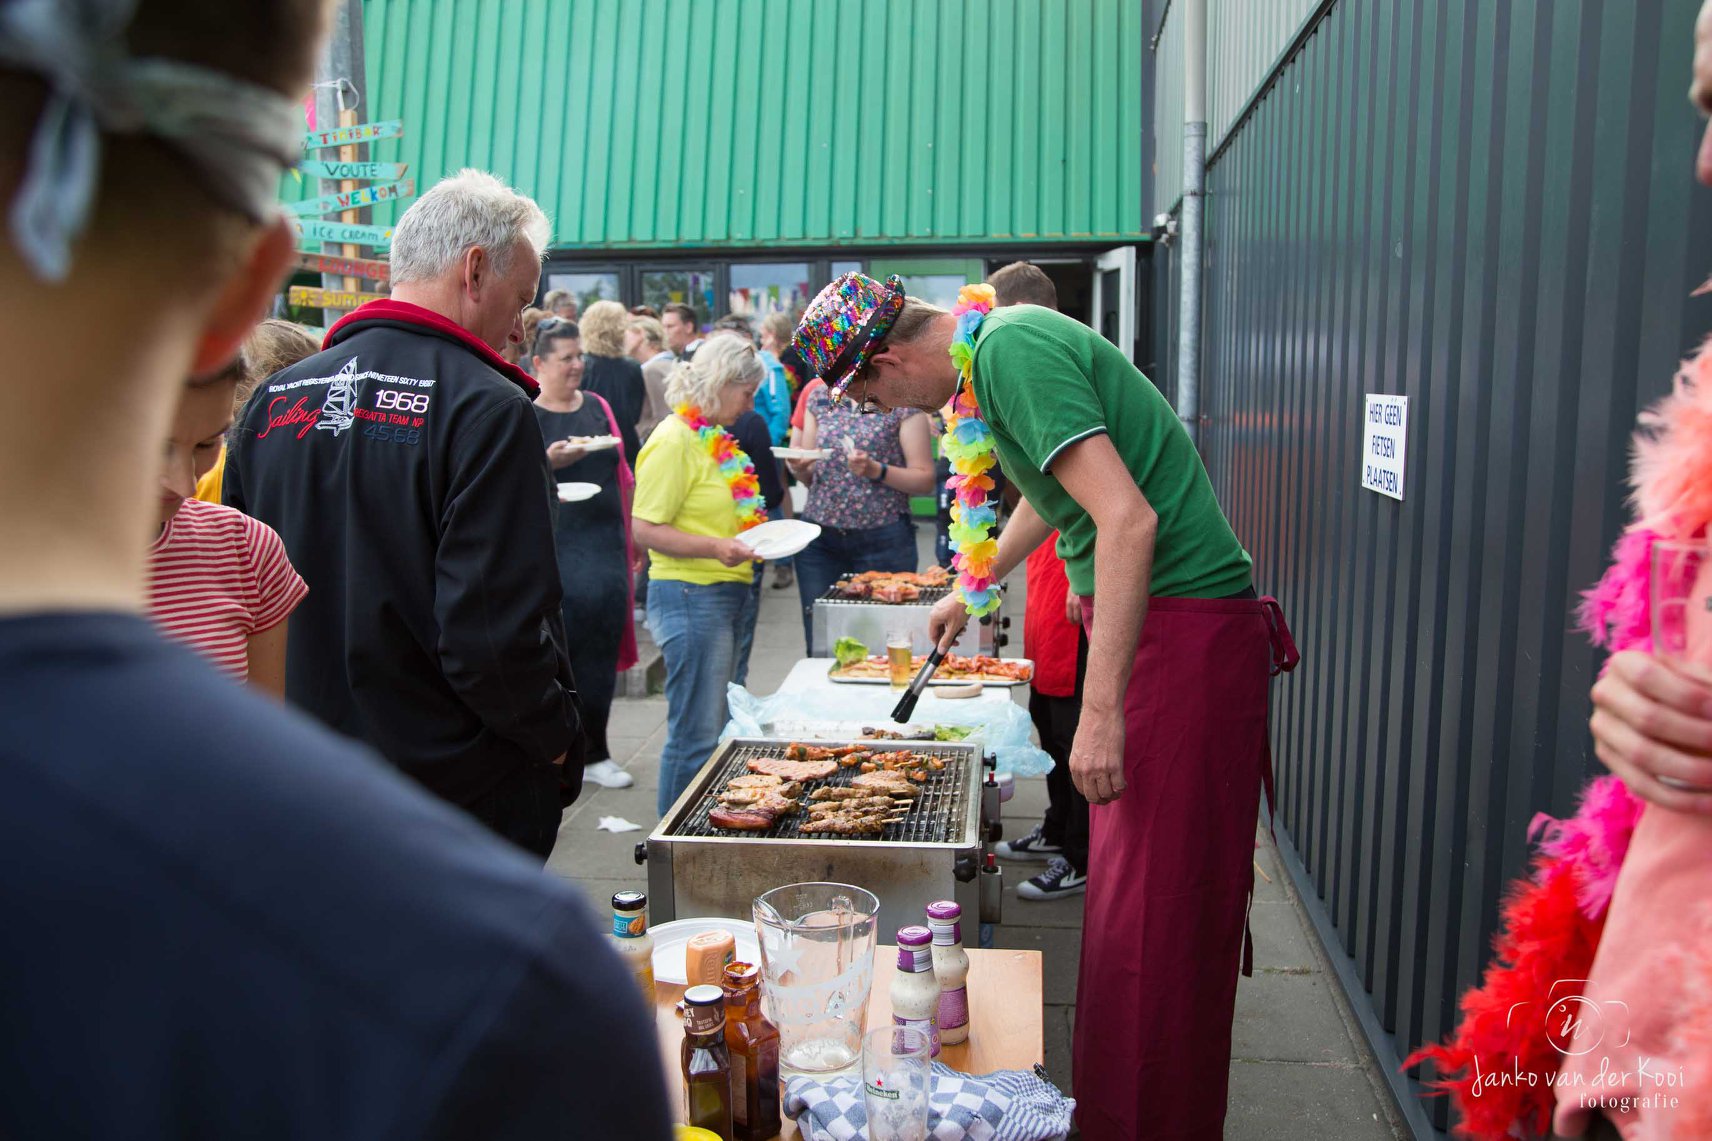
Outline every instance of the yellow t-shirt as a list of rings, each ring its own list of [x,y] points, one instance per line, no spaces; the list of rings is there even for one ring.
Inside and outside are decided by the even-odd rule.
[[[737,535],[737,514],[730,488],[696,434],[675,415],[669,415],[649,436],[637,459],[633,517],[654,524],[668,525],[691,535],[727,538]],[[752,562],[729,568],[712,558],[683,558],[651,552],[649,579],[679,581],[703,585],[727,582],[750,583],[754,576]]]
[[[224,468],[227,454],[223,443],[214,467],[197,481],[195,498],[208,503],[219,504],[223,502],[222,497]]]

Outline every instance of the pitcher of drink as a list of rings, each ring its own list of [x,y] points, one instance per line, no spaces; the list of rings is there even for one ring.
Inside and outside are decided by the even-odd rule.
[[[754,899],[753,914],[761,953],[762,985],[769,1017],[779,1029],[781,1074],[829,1075],[860,1064],[866,1012],[872,985],[879,902],[871,892],[848,884],[823,883],[790,884],[771,890]]]

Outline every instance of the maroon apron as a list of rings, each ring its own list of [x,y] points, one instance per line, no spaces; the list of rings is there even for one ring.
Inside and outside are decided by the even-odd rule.
[[[1078,1124],[1085,1141],[1149,1138],[1221,1138],[1225,1115],[1234,1005],[1239,969],[1248,969],[1247,912],[1252,887],[1258,801],[1263,785],[1272,799],[1267,717],[1269,676],[1296,665],[1296,651],[1275,599],[1153,599],[1149,605],[1124,703],[1126,790],[1116,802],[1091,808],[1089,865],[1073,1050],[1073,1072]],[[1092,601],[1084,602],[1084,620],[1092,630]]]

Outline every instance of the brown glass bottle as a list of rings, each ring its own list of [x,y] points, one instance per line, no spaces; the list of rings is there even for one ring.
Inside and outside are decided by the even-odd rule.
[[[779,1035],[777,1028],[765,1019],[761,1011],[759,966],[734,961],[724,969],[724,990],[726,1006],[726,1041],[730,1058],[731,1093],[734,1141],[768,1141],[780,1132]]]
[[[712,1131],[725,1141],[734,1141],[729,1051],[726,1046],[724,995],[720,987],[699,984],[684,991],[685,1035],[680,1054],[687,1104],[687,1124]]]

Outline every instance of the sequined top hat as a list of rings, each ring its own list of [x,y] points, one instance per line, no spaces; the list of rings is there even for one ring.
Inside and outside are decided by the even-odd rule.
[[[854,375],[865,365],[887,335],[904,304],[905,293],[901,278],[895,274],[882,283],[859,272],[843,274],[824,288],[807,307],[792,341],[811,371],[828,385],[835,399],[841,397]]]

